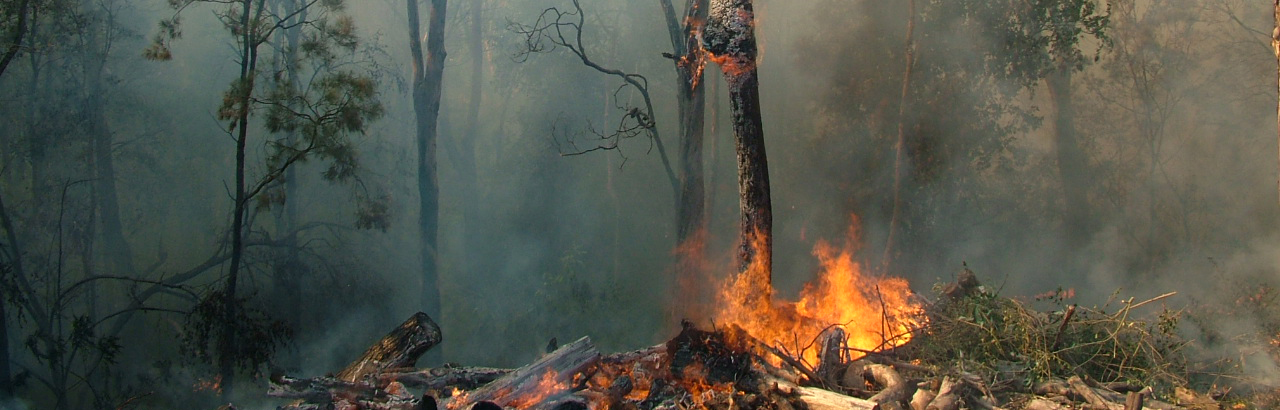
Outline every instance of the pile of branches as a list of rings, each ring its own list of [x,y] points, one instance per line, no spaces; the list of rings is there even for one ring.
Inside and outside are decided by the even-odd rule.
[[[411,368],[420,355],[440,341],[440,329],[421,312],[369,348],[364,355],[334,375],[303,379],[274,375],[269,396],[293,400],[281,409],[546,409],[733,409],[737,408],[899,410],[1022,409],[1033,410],[1090,409],[1119,410],[1164,409],[1219,409],[1221,396],[1188,390],[1184,340],[1176,335],[1177,312],[1161,314],[1155,321],[1136,320],[1134,311],[1170,295],[1141,302],[1125,301],[1115,312],[1064,305],[1052,312],[1039,312],[1018,301],[989,293],[967,269],[955,282],[939,289],[940,298],[926,309],[924,324],[906,345],[883,351],[865,352],[848,349],[844,330],[832,326],[819,337],[819,363],[809,364],[734,327],[703,331],[687,323],[679,334],[666,343],[636,351],[604,355],[598,352],[587,337],[552,350],[540,359],[516,370],[472,367]]]

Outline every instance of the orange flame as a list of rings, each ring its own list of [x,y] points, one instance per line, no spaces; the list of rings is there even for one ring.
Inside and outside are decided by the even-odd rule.
[[[824,329],[832,325],[842,326],[849,338],[846,345],[852,358],[861,357],[864,353],[902,345],[911,338],[911,331],[920,326],[922,307],[911,300],[911,292],[907,282],[902,278],[871,277],[864,274],[860,264],[853,261],[857,232],[856,218],[850,230],[850,240],[844,248],[837,248],[824,241],[818,241],[813,252],[822,267],[816,279],[805,286],[798,302],[775,300],[768,273],[761,264],[755,264],[726,282],[722,287],[716,321],[739,326],[755,337],[800,357],[811,365],[816,365],[819,346],[816,340]],[[755,237],[752,244],[757,250],[764,242],[763,237]]]
[[[202,391],[210,391],[216,393],[222,393],[221,380],[221,375],[216,375],[209,379],[197,379],[193,386],[193,390],[197,392]]]
[[[548,369],[540,378],[537,385],[528,393],[514,399],[506,406],[518,408],[526,408],[541,403],[548,398],[552,396],[568,390],[570,386],[564,382],[557,380],[557,373],[552,369]]]

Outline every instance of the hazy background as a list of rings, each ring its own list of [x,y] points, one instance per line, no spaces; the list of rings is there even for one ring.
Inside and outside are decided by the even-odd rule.
[[[1087,246],[1070,248],[1063,239],[1063,204],[1050,128],[1053,114],[1043,82],[1026,89],[966,66],[997,46],[934,2],[922,1],[909,127],[919,152],[905,181],[901,257],[890,274],[905,277],[925,297],[966,265],[1005,296],[1026,296],[1073,287],[1079,304],[1180,292],[1163,303],[1218,312],[1212,328],[1188,315],[1186,332],[1241,358],[1261,378],[1275,365],[1265,354],[1250,356],[1268,341],[1236,335],[1277,335],[1272,313],[1279,260],[1274,58],[1267,43],[1272,17],[1266,4],[1239,0],[1177,0],[1116,3],[1108,48],[1091,39],[1080,46],[1091,61],[1072,81],[1078,131],[1094,178],[1084,181],[1097,230]],[[544,8],[570,2],[485,0],[449,3],[440,138],[442,349],[445,360],[473,366],[517,366],[536,358],[551,337],[563,342],[590,335],[603,352],[641,348],[669,338],[680,317],[666,307],[672,288],[675,206],[657,152],[644,137],[627,140],[618,150],[563,157],[577,149],[566,142],[619,120],[612,98],[618,84],[560,50],[515,61],[523,39],[507,29],[510,22],[528,23]],[[878,265],[892,207],[892,172],[906,17],[905,1],[756,0],[762,107],[773,189],[775,283],[783,297],[793,295],[815,274],[814,241],[843,239],[854,216],[860,221],[863,262]],[[362,43],[359,58],[377,80],[387,115],[356,138],[361,166],[358,183],[331,184],[318,177],[325,164],[304,163],[297,174],[299,219],[323,224],[304,233],[305,295],[293,338],[273,365],[303,377],[337,371],[375,339],[419,309],[416,164],[404,3],[385,0],[347,0]],[[238,72],[232,39],[214,17],[217,4],[197,4],[184,11],[184,32],[167,63],[140,58],[159,20],[174,13],[163,2],[87,1],[67,6],[111,11],[120,30],[108,54],[106,108],[112,133],[123,229],[136,266],[156,280],[187,270],[216,250],[229,223],[233,143],[214,116],[224,91]],[[92,190],[84,188],[86,147],[79,140],[75,32],[50,26],[0,79],[0,193],[26,239],[28,272],[47,272],[41,282],[51,290],[89,274],[102,245],[67,239],[76,232],[93,239]],[[648,77],[667,152],[676,153],[675,85],[665,24],[657,1],[589,0],[584,39],[594,61]],[[183,313],[152,312],[133,315],[119,339],[121,350],[111,389],[157,392],[141,401],[142,408],[166,408],[213,395],[189,392],[213,367],[182,357]],[[725,87],[709,84],[706,158],[712,265],[728,274],[737,220],[736,172]],[[470,11],[483,5],[484,71],[478,130],[465,127],[470,90]],[[271,249],[250,250],[245,295],[272,312]],[[104,281],[83,313],[99,319],[128,303],[134,285]],[[386,199],[391,223],[385,231],[354,229],[357,197]],[[463,203],[457,164],[459,139],[475,141],[477,202]],[[30,169],[33,138],[48,141],[46,182],[56,200],[37,207]],[[15,366],[40,367],[23,348],[27,318],[7,317]],[[251,171],[261,173],[265,130],[250,132]],[[191,297],[160,295],[149,304],[180,312],[192,309]],[[221,276],[217,268],[184,285],[196,293],[209,291]],[[49,399],[45,388],[30,379],[18,394],[37,403]],[[270,236],[274,209],[260,211],[253,229]],[[479,220],[462,223],[463,209],[474,209]],[[463,229],[476,235],[475,247],[464,246]],[[247,401],[261,391],[242,387]]]

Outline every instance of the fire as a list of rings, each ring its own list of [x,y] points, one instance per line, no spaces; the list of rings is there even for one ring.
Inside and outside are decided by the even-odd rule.
[[[830,325],[842,326],[848,336],[847,347],[852,358],[861,357],[864,353],[902,345],[910,339],[912,330],[919,327],[922,307],[911,300],[911,292],[907,282],[900,278],[874,277],[864,274],[862,266],[853,260],[857,233],[855,221],[850,230],[850,240],[846,246],[838,248],[825,241],[819,241],[812,252],[821,265],[821,271],[816,279],[805,286],[797,302],[776,300],[767,270],[760,264],[755,264],[726,282],[722,287],[716,322],[737,325],[753,336],[800,357],[811,365],[816,364],[818,352],[817,336]],[[757,248],[765,242],[758,235],[751,244]]]
[[[537,385],[527,394],[522,394],[506,406],[518,408],[526,408],[541,403],[545,400],[550,397],[568,390],[571,386],[561,381],[557,380],[557,374],[553,369],[548,369],[540,378]]]
[[[755,61],[731,55],[719,55],[707,52],[707,58],[718,65],[726,77],[732,78],[746,73],[755,69],[756,64]]]
[[[222,390],[221,385],[221,375],[216,375],[209,379],[197,379],[195,384],[193,386],[193,390],[198,392],[201,391],[210,391],[216,393],[221,393]]]

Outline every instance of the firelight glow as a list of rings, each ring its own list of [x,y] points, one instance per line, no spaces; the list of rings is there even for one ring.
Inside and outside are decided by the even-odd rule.
[[[911,331],[921,325],[922,305],[911,300],[911,292],[907,280],[890,277],[875,277],[864,274],[861,264],[853,260],[857,235],[856,222],[850,228],[850,239],[846,246],[838,248],[825,241],[819,241],[812,252],[822,266],[819,275],[804,287],[797,302],[777,300],[762,261],[751,266],[745,271],[728,279],[721,287],[719,307],[715,317],[715,322],[737,325],[753,336],[773,346],[780,346],[794,354],[798,353],[810,365],[816,365],[819,345],[815,340],[824,329],[833,325],[842,327],[848,336],[847,347],[852,358],[862,357],[866,352],[900,346],[911,339]],[[762,238],[756,236],[752,246],[763,244]]]

